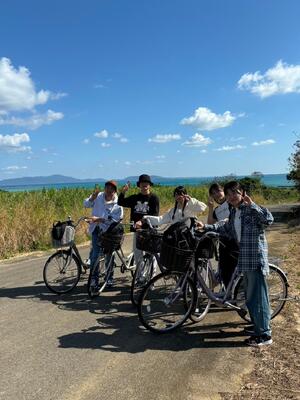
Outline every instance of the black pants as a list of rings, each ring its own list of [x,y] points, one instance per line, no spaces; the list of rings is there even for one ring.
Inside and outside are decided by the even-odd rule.
[[[238,252],[239,248],[237,243],[235,241],[226,239],[221,237],[222,244],[219,245],[219,270],[222,282],[227,287],[231,279],[233,273],[237,264],[238,258]]]

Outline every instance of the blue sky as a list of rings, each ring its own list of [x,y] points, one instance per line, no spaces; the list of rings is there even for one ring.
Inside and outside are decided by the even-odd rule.
[[[15,177],[60,174],[81,178],[118,178],[145,173],[171,177],[182,176],[218,176],[230,174],[249,174],[256,170],[265,173],[287,173],[288,160],[300,129],[299,111],[300,97],[300,1],[180,0],[145,0],[27,1],[5,0],[1,2],[0,25],[0,179]]]

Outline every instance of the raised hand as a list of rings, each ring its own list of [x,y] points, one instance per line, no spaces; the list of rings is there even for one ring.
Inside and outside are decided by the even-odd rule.
[[[247,195],[246,192],[244,192],[243,199],[244,204],[247,206],[251,205],[253,202],[253,201],[250,196]]]
[[[129,181],[128,180],[127,184],[126,184],[121,188],[121,192],[124,193],[128,191],[131,185]]]

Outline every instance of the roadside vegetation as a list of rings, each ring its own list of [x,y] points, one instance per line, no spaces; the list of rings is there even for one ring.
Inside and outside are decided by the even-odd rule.
[[[39,191],[25,192],[10,192],[0,191],[0,259],[7,258],[17,254],[37,250],[43,250],[51,248],[50,230],[54,221],[64,220],[70,215],[74,221],[84,215],[90,215],[91,211],[83,208],[83,199],[90,195],[90,189],[78,188],[66,189],[44,189]],[[256,202],[260,204],[273,204],[292,203],[298,201],[299,193],[293,188],[276,188],[266,187],[261,184],[259,178],[248,178],[243,183]],[[173,193],[174,187],[166,186],[156,186],[152,189],[160,198],[162,213],[174,205]],[[188,194],[207,204],[208,185],[187,187]],[[86,224],[82,223],[76,236],[76,241],[80,243],[88,240]],[[129,222],[129,210],[125,211],[125,222]],[[137,188],[130,189],[130,194],[137,192]]]

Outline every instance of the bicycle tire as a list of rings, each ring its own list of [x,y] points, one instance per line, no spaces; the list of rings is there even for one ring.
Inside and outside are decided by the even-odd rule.
[[[136,267],[131,284],[131,290],[130,295],[131,301],[134,306],[138,306],[138,300],[141,293],[144,288],[150,280],[152,278],[154,266],[153,265],[153,257],[145,255],[143,257]]]
[[[98,290],[96,291],[92,290],[91,287],[91,283],[92,277],[95,269],[94,265],[90,270],[90,272],[88,280],[87,289],[89,297],[93,298],[96,297],[101,294],[107,285],[112,270],[114,269],[115,265],[113,254],[112,253],[107,269],[106,266],[106,256],[104,255],[99,256],[97,261],[96,261],[95,265],[99,264],[99,275]]]
[[[43,279],[47,288],[51,291],[57,294],[62,294],[67,293],[73,290],[76,286],[80,278],[81,272],[81,265],[77,257],[73,253],[71,256],[70,250],[60,250],[55,253],[49,257],[44,266],[43,271]]]
[[[196,299],[196,288],[191,278],[184,273],[176,272],[165,272],[156,276],[150,280],[143,290],[139,298],[138,307],[138,314],[140,321],[144,327],[154,333],[167,333],[172,331],[182,325],[188,318],[194,306]],[[190,286],[189,293],[191,297],[187,308],[185,296],[186,286]]]
[[[202,288],[198,279],[195,276],[194,281],[195,283],[195,277],[196,279],[197,298],[195,304],[195,305],[189,317],[193,322],[198,322],[204,319],[208,312],[210,308],[212,302]],[[213,290],[213,273],[209,263],[207,267],[207,273],[205,270],[205,274],[201,274],[204,280],[209,289]],[[196,272],[201,273],[200,269]]]
[[[273,264],[269,264],[269,269],[270,271],[267,277],[267,283],[268,287],[271,316],[271,320],[279,314],[283,308],[285,304],[288,293],[288,284],[286,276],[284,272],[280,268]],[[235,287],[234,296],[235,304],[243,308],[241,310],[237,310],[238,314],[245,320],[250,323],[251,321],[250,317],[245,305],[245,300],[243,286],[243,278],[244,277],[240,276],[237,283]]]

